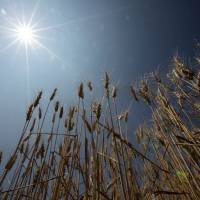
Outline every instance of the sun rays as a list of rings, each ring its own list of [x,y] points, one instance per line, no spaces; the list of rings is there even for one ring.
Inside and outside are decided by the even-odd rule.
[[[32,50],[38,50],[40,49],[45,51],[50,58],[53,57],[63,64],[63,60],[51,49],[45,45],[45,40],[51,39],[47,37],[49,28],[41,25],[41,20],[36,20],[39,16],[37,12],[39,5],[39,1],[37,1],[29,17],[23,13],[23,9],[20,15],[14,12],[10,12],[3,9],[1,9],[1,18],[2,22],[0,26],[0,37],[6,39],[6,45],[0,49],[0,53],[3,53],[10,49],[16,49],[16,53],[19,52],[24,58],[25,73],[27,89],[27,105],[30,100],[30,89],[31,91],[30,76],[31,61]],[[12,57],[14,56],[16,55],[12,55]]]
[[[10,41],[4,48],[0,50],[2,52],[14,46],[14,45],[21,46],[19,47],[24,46],[25,48],[29,48],[29,49],[36,46],[42,42],[41,39],[42,39],[41,34],[44,31],[40,31],[38,30],[42,27],[37,27],[38,25],[38,21],[37,23],[33,23],[33,21],[32,17],[28,20],[26,21],[24,16],[22,16],[22,19],[17,18],[19,17],[14,18],[10,18],[12,17],[6,15],[3,19],[7,22],[8,25],[6,26],[0,26],[1,35],[6,38],[10,40]]]
[[[49,9],[45,10],[42,15],[37,11],[42,11],[42,3],[40,6],[40,0],[37,0],[35,4],[27,7],[26,2],[21,1],[9,7],[4,9],[0,9],[0,17],[1,21],[0,26],[0,36],[2,40],[2,45],[0,48],[0,55],[6,52],[10,49],[16,51],[16,55],[11,51],[13,55],[8,55],[17,60],[19,54],[24,60],[24,64],[26,73],[27,85],[27,91],[30,91],[30,69],[38,66],[32,66],[33,60],[34,59],[33,54],[36,53],[41,58],[51,62],[56,61],[58,65],[63,66],[69,66],[68,62],[65,57],[61,58],[58,54],[59,51],[55,48],[57,43],[59,44],[59,40],[58,35],[61,35],[62,43],[66,39],[62,32],[66,31],[70,31],[73,25],[77,26],[82,23],[92,20],[97,20],[97,19],[116,14],[122,11],[130,8],[129,6],[120,8],[115,10],[109,10],[105,12],[72,18],[70,17],[64,18],[64,22],[58,22],[57,20],[54,25],[52,19],[49,14],[50,13]],[[43,20],[47,18],[48,23],[47,25]],[[71,48],[67,43],[65,48]],[[70,44],[71,38],[67,38]],[[46,56],[43,52],[47,53],[47,58]]]

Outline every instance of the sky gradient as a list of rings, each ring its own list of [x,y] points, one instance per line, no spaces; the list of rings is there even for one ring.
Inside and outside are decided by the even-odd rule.
[[[25,113],[27,106],[31,99],[36,95],[39,90],[43,90],[47,97],[55,87],[59,88],[61,95],[60,97],[63,102],[66,98],[69,103],[74,101],[76,90],[81,80],[85,81],[90,80],[100,87],[103,72],[108,71],[112,76],[114,80],[120,83],[120,88],[124,88],[128,87],[132,80],[139,80],[146,74],[159,68],[164,75],[170,67],[171,57],[178,51],[188,62],[192,62],[195,50],[195,44],[200,35],[199,17],[200,1],[196,0],[169,0],[165,1],[157,0],[83,0],[40,0],[33,21],[35,22],[39,21],[38,28],[52,27],[37,33],[42,37],[40,41],[49,49],[48,51],[43,48],[37,47],[29,50],[29,87],[27,87],[27,65],[24,46],[18,48],[17,44],[7,49],[3,49],[12,41],[7,37],[10,33],[3,30],[2,28],[8,25],[6,19],[9,17],[29,18],[37,2],[32,0],[0,0],[0,50],[0,59],[1,63],[0,70],[0,125],[1,129],[0,134],[0,150],[13,148],[22,128],[25,117]]]

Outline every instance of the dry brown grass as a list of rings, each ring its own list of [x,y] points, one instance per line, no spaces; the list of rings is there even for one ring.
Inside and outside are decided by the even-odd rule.
[[[130,199],[199,199],[200,193],[200,112],[200,71],[191,70],[179,57],[174,57],[173,68],[163,82],[158,73],[152,73],[149,77],[142,81],[138,89],[131,84],[130,91],[135,102],[144,100],[152,115],[152,124],[138,126],[135,136],[139,143],[135,144],[128,140],[128,121],[135,120],[128,117],[132,110],[126,108],[123,113],[119,113],[118,91],[117,87],[112,85],[109,75],[105,73],[103,87],[104,95],[88,105],[86,98],[88,92],[92,93],[95,88],[91,82],[81,83],[78,92],[78,105],[69,107],[68,112],[56,98],[57,89],[54,90],[44,111],[39,107],[42,96],[42,90],[28,109],[25,124],[18,145],[5,166],[4,171],[0,178],[0,199],[49,199],[53,200],[60,199]],[[47,123],[50,130],[44,130],[44,126],[50,106],[54,106],[51,121]],[[0,164],[2,159],[2,153],[0,153]]]

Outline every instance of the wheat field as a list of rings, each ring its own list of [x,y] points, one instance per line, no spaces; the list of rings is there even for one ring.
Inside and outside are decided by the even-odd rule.
[[[65,108],[57,98],[58,89],[54,90],[44,108],[40,106],[44,91],[39,92],[27,111],[25,123],[19,140],[14,151],[3,167],[3,172],[0,176],[0,199],[4,200],[11,199],[19,200],[24,199],[31,199],[35,200],[48,199],[52,200],[63,199],[119,200],[117,199],[133,200],[148,199],[146,200],[200,199],[200,72],[199,67],[189,66],[178,56],[174,56],[172,68],[166,76],[155,72],[148,75],[138,84],[130,84],[128,96],[132,97],[133,107],[125,107],[123,111],[119,108],[119,90],[108,73],[104,73],[102,88],[103,96],[89,102],[86,97],[96,89],[92,82],[80,83],[77,93],[78,103]],[[130,115],[135,106],[140,103],[147,107],[151,117],[150,122],[138,124],[137,129],[129,131],[132,119]],[[4,152],[0,152],[0,161],[3,166]],[[196,58],[195,66],[199,66],[200,59]],[[129,139],[130,131],[135,139]]]

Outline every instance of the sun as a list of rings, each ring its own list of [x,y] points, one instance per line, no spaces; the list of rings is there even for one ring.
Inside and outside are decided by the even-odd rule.
[[[32,12],[30,12],[30,16],[25,16],[23,11],[21,15],[17,15],[12,13],[8,13],[6,10],[2,9],[0,11],[0,17],[5,21],[5,25],[0,25],[0,36],[2,36],[8,39],[8,41],[7,45],[2,48],[0,48],[0,53],[2,53],[14,46],[16,46],[17,54],[20,50],[20,52],[24,49],[25,54],[23,55],[25,56],[27,65],[28,65],[30,54],[36,50],[41,49],[45,50],[50,56],[55,58],[60,61],[58,62],[64,63],[63,59],[62,59],[46,46],[43,42],[45,42],[46,43],[50,39],[46,36],[45,32],[49,30],[56,29],[66,24],[63,24],[44,26],[41,23],[42,19],[38,16],[36,21],[36,15],[39,5],[40,0],[37,0]]]
[[[25,44],[26,45],[32,46],[34,42],[36,39],[36,35],[34,35],[34,30],[31,26],[25,25],[20,25],[22,26],[18,26],[16,29],[16,36],[17,38],[20,42]]]
[[[3,21],[0,25],[0,37],[3,37],[7,43],[2,49],[0,46],[0,55],[5,52],[12,47],[16,47],[16,54],[21,55],[26,59],[24,59],[26,80],[27,92],[27,102],[31,101],[30,100],[30,79],[31,55],[37,51],[39,52],[40,49],[44,50],[49,56],[54,58],[64,66],[66,62],[44,44],[49,41],[48,34],[44,33],[49,30],[54,30],[67,24],[64,23],[62,24],[51,25],[45,26],[41,24],[43,18],[38,16],[36,21],[36,16],[39,6],[40,0],[36,0],[36,2],[33,8],[32,12],[30,12],[30,16],[25,16],[23,11],[21,15],[17,15],[16,12],[12,13],[0,8],[0,17]]]
[[[0,52],[2,52],[10,48],[15,45],[22,47],[24,46],[26,51],[27,50],[33,49],[36,47],[40,47],[44,49],[45,49],[45,46],[41,43],[40,39],[45,39],[45,37],[41,37],[41,28],[38,28],[36,25],[39,23],[33,23],[30,21],[21,20],[18,18],[12,18],[12,20],[11,21],[8,17],[7,21],[9,26],[0,26],[0,30],[2,30],[4,34],[10,41],[7,46],[0,50]]]

